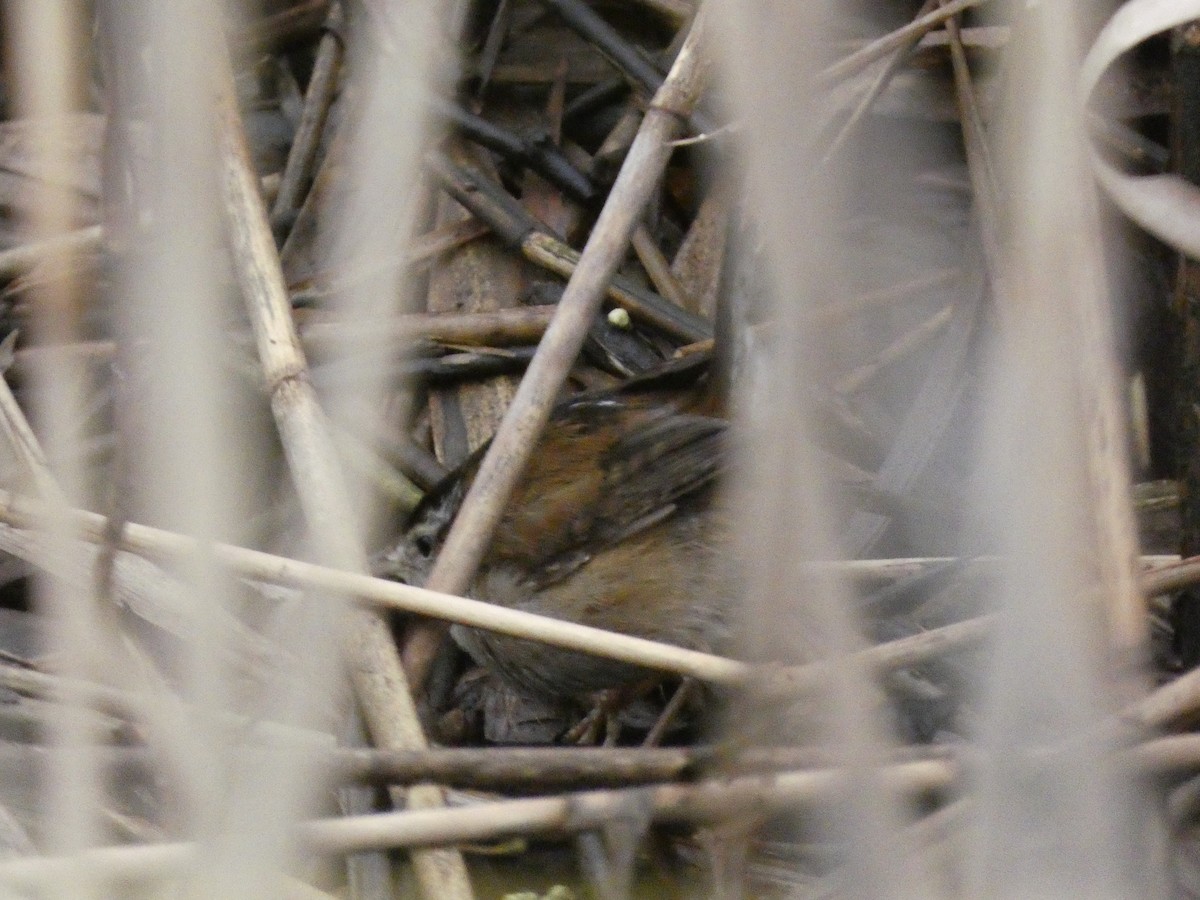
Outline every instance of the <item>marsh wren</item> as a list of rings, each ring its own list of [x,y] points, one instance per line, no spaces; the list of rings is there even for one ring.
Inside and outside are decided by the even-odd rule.
[[[725,421],[684,412],[656,400],[618,395],[569,401],[556,409],[510,502],[469,591],[471,598],[693,649],[719,651],[728,637],[734,588],[726,566],[730,524],[715,481],[725,466]],[[519,689],[542,696],[567,697],[628,684],[647,675],[636,666],[457,625],[451,631],[455,640],[477,661]],[[423,584],[481,460],[481,450],[429,495],[413,515],[403,539],[379,558],[375,573],[412,584]]]

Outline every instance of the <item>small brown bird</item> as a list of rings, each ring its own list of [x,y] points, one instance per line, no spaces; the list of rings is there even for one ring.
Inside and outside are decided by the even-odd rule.
[[[710,396],[702,390],[679,393],[673,365],[617,391],[579,397],[556,408],[515,491],[468,594],[479,600],[689,648],[717,653],[727,651],[740,597],[730,513],[717,482],[728,464],[726,421],[691,411],[710,408]],[[455,626],[450,633],[475,660],[524,692],[549,697],[570,697],[622,686],[644,679],[649,673],[635,666],[480,630]],[[376,560],[375,574],[422,586],[482,459],[483,448],[427,496],[415,512],[401,541]],[[857,507],[902,522],[923,511],[919,503],[873,488],[873,475],[825,451],[816,452],[835,488],[836,507],[844,516]]]
[[[729,523],[715,483],[725,467],[725,421],[684,413],[654,397],[614,395],[566,402],[555,411],[516,490],[468,595],[492,603],[699,650],[720,651],[726,643],[735,593],[728,569]],[[628,684],[644,678],[647,672],[632,665],[457,625],[451,630],[456,641],[477,661],[519,689],[542,696],[569,697]],[[423,501],[401,541],[380,558],[376,574],[423,585],[482,456],[480,451]]]

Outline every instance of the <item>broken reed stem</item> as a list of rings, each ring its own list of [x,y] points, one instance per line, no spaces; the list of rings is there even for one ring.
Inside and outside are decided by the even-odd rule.
[[[298,828],[301,841],[325,852],[342,853],[399,846],[467,842],[533,834],[566,835],[601,827],[629,813],[629,791],[591,791],[531,800],[506,800],[458,809],[424,813],[393,813],[370,817],[313,822]],[[726,821],[730,816],[776,812],[809,805],[847,788],[856,774],[835,768],[702,782],[694,785],[669,785],[637,791],[639,795],[649,794],[653,821],[660,823],[696,823]],[[946,760],[901,763],[884,769],[884,776],[895,790],[919,796],[950,787],[957,777],[957,767]]]
[[[735,776],[837,767],[842,761],[836,751],[829,749],[786,747],[737,748],[710,745],[698,747],[503,747],[439,748],[416,752],[335,749],[310,751],[332,784],[428,781],[461,788],[507,791],[608,789],[681,780],[693,783],[718,769],[722,775]],[[1200,764],[1200,736],[1190,744],[1155,749],[1152,741],[1135,749],[1143,750],[1143,767],[1178,768]],[[889,765],[923,761],[955,761],[961,754],[945,747],[901,747],[888,755]],[[142,764],[127,753],[124,758],[113,753],[112,765],[136,766]],[[248,754],[275,752],[268,746],[247,749]]]
[[[659,70],[588,5],[582,0],[540,0],[559,14],[567,25],[589,43],[645,95],[655,96],[666,82]],[[714,132],[716,128],[703,111],[692,108],[681,118],[688,120],[696,132],[701,134]],[[670,58],[670,49],[664,55]],[[678,42],[678,35],[672,46]]]
[[[664,81],[662,74],[649,60],[591,8],[579,0],[540,0],[543,4],[558,13],[566,24],[587,41],[628,79],[649,95],[655,94],[661,87]]]
[[[745,774],[837,765],[837,756],[808,749],[780,748],[723,752],[719,747],[683,748],[610,748],[563,746],[516,747],[508,746],[433,748],[423,751],[389,751],[304,744],[302,734],[285,744],[280,735],[259,735],[252,731],[231,756],[240,765],[270,765],[272,760],[300,761],[332,788],[354,785],[410,784],[428,782],[454,788],[493,791],[555,791],[617,788],[699,778],[718,763],[723,773]],[[159,770],[154,750],[136,746],[108,746],[96,748],[107,777],[129,779],[153,778]],[[40,778],[47,750],[0,741],[0,752],[9,763],[17,760],[34,767],[33,778]],[[949,757],[953,754],[941,750],[931,753],[898,752],[891,760],[896,762]],[[254,723],[247,720],[229,727],[252,728]]]
[[[233,758],[243,765],[267,765],[272,760],[301,760],[331,789],[352,785],[409,784],[427,782],[460,789],[519,793],[615,789],[680,781],[693,783],[716,772],[728,777],[835,768],[843,762],[833,748],[771,746],[744,748],[722,746],[601,748],[572,746],[433,748],[423,751],[393,751],[332,747],[332,738],[223,714],[216,721],[240,732],[252,729]],[[1120,763],[1135,773],[1170,779],[1200,771],[1200,734],[1189,733],[1151,738],[1116,751]],[[109,778],[144,779],[161,771],[155,750],[136,746],[97,747],[98,760]],[[930,761],[970,766],[979,758],[979,750],[967,747],[902,746],[888,752],[880,766]],[[0,742],[0,750],[10,760],[32,767],[34,778],[41,778],[48,751],[36,747]],[[31,690],[19,679],[14,679],[15,689],[37,696],[56,697],[55,690]],[[127,714],[123,696],[108,709],[120,716]],[[185,706],[187,715],[209,715]],[[86,691],[104,690],[88,683],[81,684]],[[57,683],[55,676],[37,675]]]
[[[1178,590],[1200,583],[1200,557],[1191,557],[1186,559],[1169,562],[1141,575],[1141,584],[1143,592],[1147,598]]]
[[[360,519],[351,506],[328,427],[308,375],[307,364],[293,322],[280,262],[254,171],[237,104],[230,61],[223,53],[218,65],[218,121],[223,191],[236,274],[251,320],[270,398],[270,404],[315,548],[332,564],[350,572],[365,572],[369,566],[355,524]],[[388,623],[376,611],[351,610],[344,625],[341,646],[350,668],[350,679],[373,740],[378,746],[397,749],[423,749],[427,744]],[[413,862],[424,896],[441,900],[473,896],[462,855],[451,849],[414,854]],[[404,795],[410,809],[438,808],[443,801],[440,789],[418,785]]]
[[[470,585],[513,488],[524,469],[603,300],[607,286],[628,249],[630,237],[662,175],[673,149],[668,145],[697,101],[708,71],[700,47],[704,15],[695,21],[664,85],[655,96],[634,143],[600,215],[537,352],[481,464],[429,578],[429,588],[460,594]],[[421,687],[443,636],[443,626],[422,622],[411,631],[405,645],[405,662],[414,685]]]
[[[438,748],[422,752],[404,752],[361,750],[339,751],[328,759],[328,768],[336,782],[399,783],[429,782],[478,790],[576,790],[588,788],[610,788],[670,781],[697,776],[705,764],[716,758],[716,753],[677,748],[506,747],[475,747],[467,748]]]

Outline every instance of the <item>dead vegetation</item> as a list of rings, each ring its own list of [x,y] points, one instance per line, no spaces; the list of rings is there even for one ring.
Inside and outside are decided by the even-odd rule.
[[[961,0],[851,5],[729,0],[480,0],[448,4],[277,0],[246,8],[96,2],[7,9],[0,169],[3,306],[0,479],[0,883],[15,896],[557,897],[1194,896],[1200,646],[1196,292],[1200,45],[1187,3],[1133,0],[1113,9]]]

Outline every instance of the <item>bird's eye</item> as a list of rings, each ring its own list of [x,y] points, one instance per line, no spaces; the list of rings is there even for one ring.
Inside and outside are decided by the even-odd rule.
[[[433,542],[431,537],[427,535],[422,535],[415,538],[413,544],[417,552],[423,557],[427,558],[431,556],[433,551]]]

